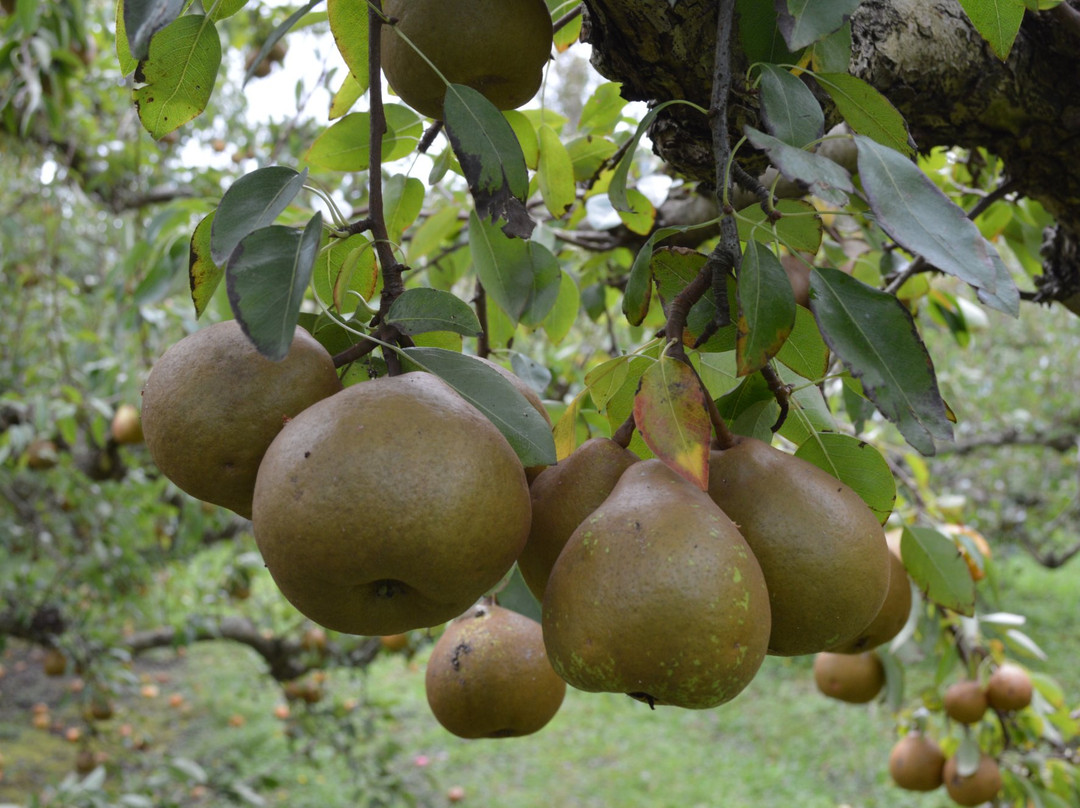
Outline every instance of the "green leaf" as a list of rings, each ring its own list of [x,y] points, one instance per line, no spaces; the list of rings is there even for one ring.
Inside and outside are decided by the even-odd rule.
[[[385,318],[386,323],[394,326],[403,334],[410,335],[433,331],[448,331],[475,338],[482,333],[481,325],[474,312],[463,300],[448,292],[427,288],[414,288],[405,290],[392,304]]]
[[[888,420],[895,423],[908,443],[926,456],[936,452],[935,442],[952,440],[952,430],[945,405],[940,395],[932,363],[909,311],[893,296],[873,288],[836,269],[820,267],[811,272],[811,306],[821,332],[830,348],[862,383],[864,392]]]
[[[774,395],[760,374],[749,375],[734,389],[717,400],[717,406],[721,415],[732,432],[768,442],[772,440],[771,426],[776,422],[779,412],[779,408]]]
[[[655,243],[677,233],[684,232],[694,227],[681,226],[660,228],[653,232],[639,250],[632,264],[623,296],[622,309],[631,325],[639,325],[647,315],[651,299],[651,266]]]
[[[633,408],[636,427],[651,451],[678,474],[704,491],[708,489],[708,465],[711,424],[705,405],[705,397],[693,368],[682,361],[663,355],[642,375]]]
[[[761,111],[766,127],[774,138],[799,150],[822,136],[824,129],[824,115],[820,105],[808,87],[789,71],[772,64],[759,65],[761,73]]]
[[[429,256],[437,250],[448,244],[461,228],[458,217],[459,211],[455,206],[447,205],[438,209],[424,220],[422,224],[412,233],[407,246],[408,263],[414,264],[422,258]]]
[[[853,131],[871,138],[883,145],[907,155],[914,154],[903,116],[883,95],[865,81],[846,73],[817,73],[815,78],[831,97],[844,119]]]
[[[406,348],[404,352],[409,360],[421,368],[440,377],[491,420],[512,446],[524,466],[550,465],[556,462],[555,446],[551,430],[539,413],[502,374],[471,356],[436,348]]]
[[[791,285],[779,260],[769,249],[761,246],[753,239],[746,243],[737,279],[738,312],[736,349],[739,375],[746,375],[762,368],[780,349],[794,325],[796,305]]]
[[[630,357],[626,355],[607,360],[588,372],[585,377],[585,385],[593,401],[594,405],[599,412],[604,412],[610,399],[621,389],[629,373]]]
[[[133,72],[138,66],[138,61],[132,53],[126,31],[126,27],[124,23],[124,0],[116,0],[115,7],[115,22],[116,26],[115,47],[119,65],[122,75],[127,76]]]
[[[399,242],[404,231],[411,226],[421,212],[425,194],[425,184],[419,179],[395,173],[384,182],[384,213],[389,239],[395,243]]]
[[[848,20],[859,4],[860,0],[787,0],[785,9],[782,1],[777,3],[779,28],[789,48],[794,50],[810,45],[837,30]]]
[[[625,106],[629,102],[621,96],[621,84],[613,82],[607,82],[599,85],[585,102],[579,119],[578,126],[579,131],[592,135],[599,135],[612,133],[616,124],[621,120]]]
[[[285,166],[267,166],[250,173],[235,181],[225,193],[218,206],[211,231],[211,257],[217,264],[225,264],[232,252],[244,237],[256,230],[272,224],[279,214],[285,210],[301,189],[308,172],[299,173]]]
[[[303,230],[275,225],[257,230],[245,237],[231,256],[226,269],[226,282],[230,305],[239,324],[260,353],[272,360],[280,360],[286,356],[293,339],[303,297],[311,276],[319,248],[322,226],[322,214],[316,213]]]
[[[581,296],[577,285],[572,275],[563,270],[558,293],[554,306],[541,324],[551,343],[557,345],[567,336],[576,321],[581,303]]]
[[[822,72],[836,72],[847,73],[850,64],[852,49],[852,36],[850,20],[836,31],[815,43],[813,47],[811,63],[814,70]]]
[[[905,527],[900,540],[900,552],[905,568],[919,590],[927,599],[940,606],[970,617],[975,614],[975,582],[972,578],[968,565],[952,540],[932,528],[926,527]]]
[[[369,34],[368,19],[368,4],[362,0],[328,0],[327,7],[329,25],[338,50],[350,72],[361,87],[367,87],[370,81],[368,65]]]
[[[345,313],[346,297],[352,292],[366,300],[374,293],[378,276],[378,267],[370,240],[365,234],[355,234],[345,239],[333,239],[318,255],[312,277],[312,285],[316,295],[324,304],[336,307],[339,313]]]
[[[762,62],[778,64],[794,64],[800,61],[799,54],[789,51],[777,24],[777,12],[775,3],[761,0],[737,0],[736,9],[739,21],[738,34],[748,63]]]
[[[606,161],[614,155],[618,149],[617,145],[612,141],[606,138],[588,135],[576,138],[565,145],[572,162],[575,182],[583,182],[592,178]]]
[[[1004,61],[1008,56],[1024,18],[1025,6],[1023,0],[960,0],[960,5],[978,32],[988,43],[995,54]]]
[[[776,356],[778,361],[802,377],[816,383],[824,379],[829,364],[829,350],[822,337],[812,313],[801,306],[796,306],[794,327]]]
[[[235,14],[246,5],[247,0],[221,0],[215,7],[213,2],[206,3],[207,12],[215,22],[229,17]]]
[[[1014,316],[1018,313],[1019,295],[1006,270],[1004,278],[995,261],[996,251],[960,208],[954,203],[913,163],[902,155],[864,136],[856,136],[860,178],[871,208],[879,225],[898,243],[913,254],[920,255],[939,270],[957,277],[985,293],[984,302]]]
[[[188,15],[177,19],[154,36],[150,44],[149,57],[140,63],[135,76],[136,82],[143,84],[132,93],[141,122],[154,138],[161,138],[198,116],[205,108],[212,92],[221,60],[221,44],[216,28],[209,18],[201,15]]]
[[[503,110],[502,114],[510,125],[521,148],[528,169],[536,170],[539,163],[540,144],[538,134],[530,118],[518,110]]]
[[[936,530],[928,528],[905,527],[901,539],[901,555],[904,566],[915,584],[927,599],[943,607],[967,616],[974,615],[975,584],[967,565],[953,541]]]
[[[189,254],[189,285],[197,319],[201,317],[224,275],[224,269],[211,259],[210,236],[212,224],[215,213],[211,212],[199,222],[191,238]]]
[[[809,201],[798,199],[781,199],[775,207],[783,216],[774,224],[768,221],[765,213],[759,205],[755,204],[741,210],[736,214],[739,238],[742,242],[753,239],[766,243],[778,241],[792,252],[816,253],[822,241],[822,224],[817,211]]]
[[[483,219],[504,221],[502,229],[509,236],[528,238],[535,226],[523,202],[528,192],[528,174],[521,148],[508,121],[482,94],[465,85],[451,84],[447,90],[443,108],[446,133],[464,174],[475,203],[476,213]]]
[[[497,227],[484,221],[473,210],[469,220],[469,238],[476,272],[486,292],[516,323],[520,322],[530,326],[539,325],[554,305],[557,298],[562,272],[557,260],[550,251],[539,243],[509,237]]]
[[[874,513],[880,523],[884,524],[894,508],[896,496],[896,484],[888,463],[881,453],[868,443],[850,435],[820,432],[815,434],[800,446],[794,455],[815,465],[836,477],[857,493]]]
[[[539,157],[537,174],[541,195],[548,210],[554,218],[558,219],[574,204],[576,197],[573,164],[567,151],[555,130],[545,124],[539,128]]]
[[[845,169],[825,156],[794,147],[746,125],[745,130],[748,140],[756,147],[765,151],[769,156],[770,160],[787,179],[804,183],[814,195],[831,204],[842,207],[848,203],[848,194],[855,191],[850,176]]]
[[[347,73],[332,99],[328,118],[335,121],[343,117],[363,95],[366,89],[356,79],[351,73]]]
[[[321,133],[314,141],[305,155],[305,160],[318,167],[338,171],[365,171],[370,163],[370,114],[365,112],[347,114]],[[415,112],[403,105],[387,104],[384,108],[387,129],[382,138],[382,160],[386,162],[401,158],[412,151],[422,134],[422,122]]]
[[[136,60],[144,60],[149,52],[152,37],[177,19],[184,7],[184,0],[123,0],[122,13],[117,20],[123,22],[127,42],[131,53]]]

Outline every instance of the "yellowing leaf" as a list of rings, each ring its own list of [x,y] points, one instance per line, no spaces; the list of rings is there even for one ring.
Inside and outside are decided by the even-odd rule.
[[[706,408],[704,394],[693,369],[682,361],[662,355],[642,376],[634,402],[634,415],[637,428],[649,449],[666,464],[683,477],[703,490],[708,487],[708,460],[711,425]]]

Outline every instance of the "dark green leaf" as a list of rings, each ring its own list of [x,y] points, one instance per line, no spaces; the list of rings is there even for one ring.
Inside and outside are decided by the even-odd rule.
[[[470,244],[476,272],[487,293],[514,321],[530,325],[538,325],[555,304],[562,273],[556,258],[548,249],[536,242],[508,237],[497,226],[483,222],[474,210],[470,213],[469,232]]]
[[[952,439],[952,429],[937,384],[934,368],[909,311],[893,296],[873,288],[836,269],[820,267],[811,272],[811,306],[821,332],[832,351],[838,355],[854,376],[861,380],[864,392],[886,418],[897,425],[906,440],[923,454],[932,455],[936,452],[935,440],[948,441]]]
[[[675,226],[656,229],[637,253],[631,267],[623,297],[622,309],[631,325],[639,325],[647,315],[651,299],[652,267],[653,252],[656,243],[672,235],[694,229],[694,226]]]
[[[524,580],[516,564],[509,579],[504,587],[497,592],[498,604],[538,622],[540,621],[542,616],[541,605]]]
[[[198,116],[205,108],[211,95],[221,61],[221,43],[216,29],[210,18],[200,15],[188,15],[177,19],[155,35],[151,42],[148,58],[140,63],[134,78],[143,85],[134,90],[133,96],[141,122],[154,138],[161,138]]]
[[[769,156],[770,160],[787,179],[804,183],[814,195],[833,205],[844,206],[848,203],[848,194],[855,191],[850,176],[844,168],[826,157],[800,148],[796,148],[746,125],[745,130],[749,141],[756,147],[765,151]]]
[[[859,4],[860,0],[775,0],[778,16],[778,26],[789,48],[794,50],[810,45],[837,30],[848,20]]]
[[[427,288],[413,288],[405,291],[392,304],[385,318],[385,322],[396,327],[401,333],[409,335],[433,331],[449,331],[468,336],[475,337],[481,335],[481,326],[474,312],[463,300],[448,292]]]
[[[927,599],[943,607],[967,616],[974,615],[975,585],[967,564],[953,541],[936,530],[928,528],[905,527],[901,539],[901,554],[904,565],[914,583]]]
[[[799,53],[793,53],[788,49],[777,25],[777,12],[773,3],[760,0],[737,0],[736,9],[739,21],[738,30],[743,50],[749,63],[760,62],[779,64],[794,64],[800,62]]]
[[[837,72],[846,73],[850,64],[852,48],[852,39],[851,26],[850,21],[838,30],[813,45],[812,64],[815,71],[824,72]]]
[[[766,127],[774,138],[798,150],[822,136],[824,129],[824,115],[818,102],[808,87],[788,70],[771,64],[759,65],[761,73],[761,111]]]
[[[556,461],[555,446],[550,427],[533,406],[497,371],[471,356],[436,348],[406,348],[405,355],[417,366],[440,377],[491,420],[507,439],[524,466],[550,465]]]
[[[123,0],[123,10],[122,19],[127,36],[128,47],[134,58],[140,61],[148,56],[152,36],[177,19],[184,6],[184,0]]]
[[[960,0],[960,4],[977,31],[989,44],[999,59],[1005,60],[1009,54],[1024,17],[1025,7],[1022,0]]]
[[[503,220],[502,230],[508,235],[527,239],[535,226],[526,209],[524,200],[528,192],[528,173],[520,145],[505,117],[479,92],[463,85],[451,84],[447,90],[443,107],[446,132],[470,188],[478,215],[485,220]]]
[[[779,414],[779,406],[774,395],[760,373],[748,376],[734,389],[717,400],[718,410],[733,433],[756,438],[768,442],[772,439],[771,427],[776,421]]]
[[[232,252],[244,237],[256,230],[270,225],[300,191],[307,176],[307,171],[300,173],[285,166],[268,166],[257,170],[240,178],[225,192],[217,209],[211,232],[211,257],[217,264],[225,264]]]
[[[210,248],[210,236],[212,224],[215,213],[211,212],[199,222],[191,238],[189,254],[189,285],[197,319],[201,316],[224,275],[224,269],[212,260]]]
[[[746,375],[762,368],[780,349],[794,325],[796,305],[792,288],[785,271],[778,258],[770,250],[751,239],[746,245],[737,279],[738,310],[737,331],[737,362],[739,375]]]
[[[817,73],[814,78],[827,91],[847,123],[854,132],[865,135],[890,148],[908,155],[914,154],[914,149],[910,141],[903,116],[882,94],[865,81],[846,73]]]
[[[318,253],[322,227],[322,214],[316,213],[303,230],[275,225],[256,230],[245,237],[230,257],[226,270],[226,282],[229,299],[235,318],[260,353],[272,360],[280,360],[286,356],[293,339],[301,305]]]
[[[1001,304],[1000,309],[1015,316],[1019,298],[1006,271],[1003,276],[994,259],[996,251],[982,235],[977,226],[911,161],[899,153],[864,136],[856,136],[860,177],[870,205],[881,228],[908,251],[921,256],[938,269],[961,279],[991,296],[985,301],[990,305]]]
[[[778,241],[792,252],[816,253],[821,244],[822,234],[822,224],[817,211],[810,202],[800,199],[780,199],[775,208],[784,215],[775,223],[768,221],[766,214],[759,205],[755,204],[739,211],[737,215],[738,234],[741,242],[752,238],[765,243]]]

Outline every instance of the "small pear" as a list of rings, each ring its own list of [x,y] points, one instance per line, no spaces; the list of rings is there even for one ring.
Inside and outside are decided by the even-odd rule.
[[[738,526],[760,564],[769,589],[772,617],[769,653],[784,656],[815,653],[852,642],[879,612],[888,591],[890,575],[889,553],[882,526],[860,497],[843,482],[814,465],[753,438],[739,436],[732,448],[711,452],[708,494]]]
[[[573,687],[592,692],[623,692],[649,703],[704,709],[732,700],[752,680],[764,658],[770,630],[768,595],[761,569],[735,526],[704,493],[655,458],[630,465],[605,501],[574,531],[554,566],[543,598],[544,641],[553,667]]]
[[[934,740],[919,732],[910,732],[895,744],[889,756],[889,773],[895,783],[902,789],[923,792],[934,790],[942,785],[945,758],[940,747]]]
[[[877,697],[884,685],[886,678],[883,663],[876,652],[868,651],[856,655],[821,652],[815,656],[813,667],[814,680],[820,692],[831,698],[850,703],[857,704],[867,703]]]
[[[515,737],[534,733],[546,725],[560,709],[567,685],[553,670],[546,656],[540,623],[518,613],[496,605],[481,602],[448,625],[433,648],[425,673],[425,689],[430,708],[441,725],[455,735],[465,738],[492,738]]]
[[[624,471],[640,459],[636,455],[609,438],[600,437],[587,440],[566,458],[541,472],[531,484],[532,520],[529,538],[518,562],[522,577],[536,598],[541,601],[551,569],[570,536],[577,528],[609,495]]]
[[[963,806],[977,806],[994,799],[1004,786],[999,765],[995,759],[985,753],[981,753],[977,770],[967,776],[960,775],[958,756],[950,757],[945,763],[943,770],[944,783],[949,796],[957,804]]]

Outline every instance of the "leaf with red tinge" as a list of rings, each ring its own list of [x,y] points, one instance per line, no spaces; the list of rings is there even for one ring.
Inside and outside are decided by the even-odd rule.
[[[224,268],[215,263],[211,257],[210,236],[215,212],[210,212],[196,227],[191,239],[189,253],[189,284],[197,319],[201,316],[224,275]]]
[[[507,235],[527,239],[536,225],[527,212],[524,200],[528,193],[528,172],[522,150],[511,126],[499,110],[478,91],[464,85],[450,84],[444,99],[444,121],[447,135],[464,174],[480,218],[487,220],[502,220],[502,230]]]
[[[634,415],[637,428],[651,451],[677,473],[703,490],[708,488],[708,461],[711,426],[704,395],[694,370],[682,361],[662,355],[642,376],[634,402]]]
[[[930,528],[905,527],[901,539],[901,555],[904,566],[920,591],[931,601],[943,607],[967,616],[973,615],[975,600],[975,583],[966,562],[954,542],[938,531]]]

